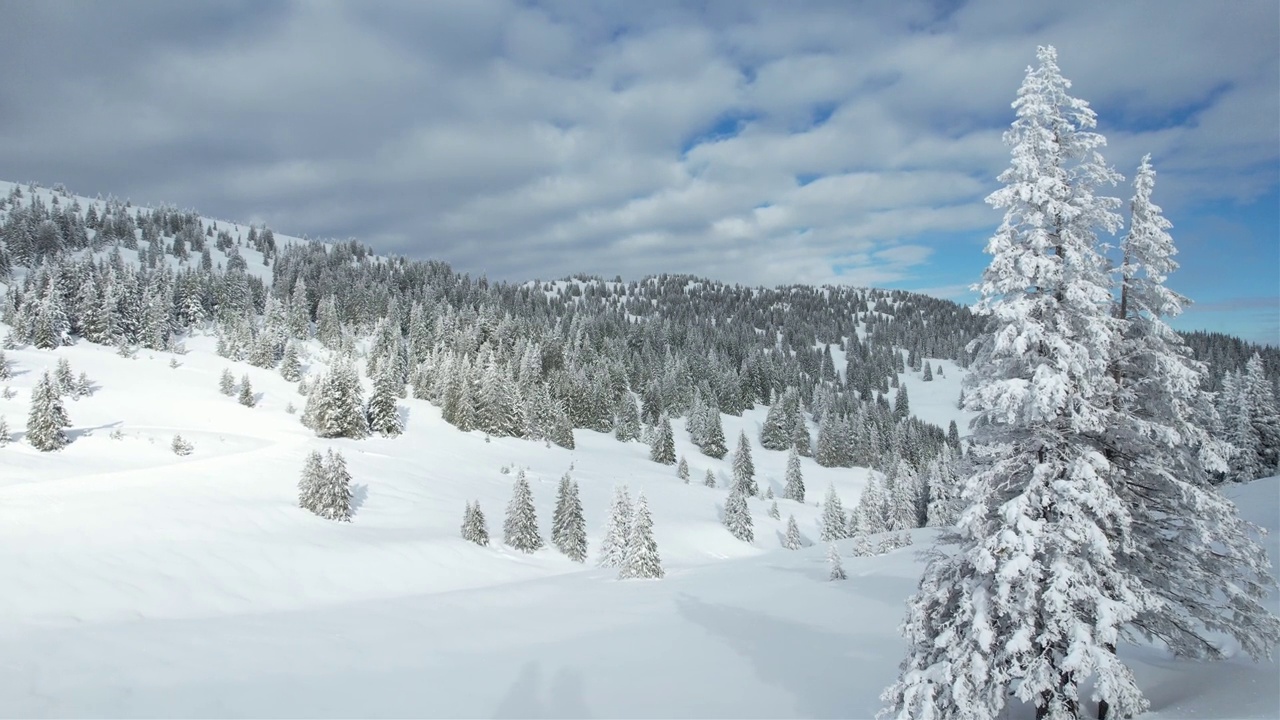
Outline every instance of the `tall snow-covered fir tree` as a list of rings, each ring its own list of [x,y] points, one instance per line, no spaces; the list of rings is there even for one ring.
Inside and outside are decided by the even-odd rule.
[[[706,410],[702,436],[698,444],[703,454],[716,459],[722,459],[728,452],[719,410],[713,407]]]
[[[323,457],[319,451],[312,450],[308,455],[298,484],[299,496],[299,507],[316,513],[317,488],[322,481],[324,472]]]
[[[46,370],[31,392],[31,403],[27,423],[26,438],[33,447],[43,452],[56,451],[65,447],[69,441],[63,429],[71,425],[57,385],[50,373]]]
[[[955,553],[937,554],[928,565],[902,625],[910,647],[897,682],[883,693],[886,717],[997,717],[1010,694],[1037,707],[1037,717],[1054,720],[1081,717],[1080,684],[1092,680],[1094,697],[1124,716],[1142,711],[1147,705],[1129,669],[1111,649],[1124,626],[1157,606],[1158,600],[1116,555],[1133,542],[1133,515],[1117,492],[1118,475],[1099,438],[1113,422],[1115,383],[1110,373],[1119,322],[1111,313],[1111,283],[1096,234],[1119,229],[1118,200],[1097,193],[1119,179],[1098,152],[1105,143],[1088,103],[1070,96],[1052,47],[1040,47],[1037,68],[1029,68],[1014,105],[1016,118],[1005,137],[1013,159],[988,203],[1005,211],[1004,221],[986,247],[992,258],[980,284],[979,312],[989,316],[989,334],[978,338],[966,395],[966,406],[976,412],[972,445],[977,464],[965,488],[966,509],[950,540],[959,546]]]
[[[724,508],[723,524],[733,536],[742,541],[748,543],[754,543],[754,524],[747,500],[746,488],[735,482],[731,487]]]
[[[352,507],[351,477],[347,469],[345,459],[341,453],[330,448],[326,453],[318,480],[305,487],[310,493],[300,497],[300,505],[325,519],[347,522],[351,521]],[[312,460],[309,456],[304,472],[304,482],[306,473],[312,469]]]
[[[657,422],[651,444],[650,459],[655,462],[668,465],[676,465],[676,459],[673,434],[670,422],[666,415],[662,414]]]
[[[829,485],[822,504],[820,540],[825,541],[831,541],[847,537],[847,520],[842,503],[833,485]]]
[[[847,579],[847,574],[843,568],[842,563],[838,549],[834,542],[828,543],[828,550],[827,557],[830,568],[829,577],[829,581],[839,581]]]
[[[344,355],[338,357],[328,372],[318,379],[308,400],[312,426],[318,436],[325,438],[363,438],[369,433],[363,403],[363,393],[358,375],[350,359]]]
[[[254,407],[256,404],[256,397],[254,392],[248,375],[244,374],[241,379],[238,400],[239,404],[248,407]]]
[[[1152,200],[1156,173],[1145,156],[1135,178],[1130,227],[1121,244],[1120,293],[1115,315],[1124,322],[1113,370],[1118,386],[1116,412],[1106,433],[1110,461],[1122,474],[1116,490],[1133,518],[1126,538],[1116,546],[1119,563],[1159,597],[1160,602],[1140,613],[1125,630],[1149,640],[1159,640],[1179,655],[1216,659],[1222,656],[1219,634],[1231,636],[1253,658],[1266,659],[1280,640],[1280,622],[1265,606],[1265,595],[1275,587],[1265,550],[1254,539],[1259,530],[1240,519],[1234,504],[1215,489],[1210,474],[1225,472],[1228,449],[1207,431],[1218,423],[1212,399],[1204,388],[1206,368],[1193,359],[1183,340],[1163,319],[1178,316],[1187,300],[1164,285],[1177,266],[1170,224]]]
[[[487,546],[489,542],[489,535],[485,517],[478,501],[467,503],[461,530],[461,534],[464,539],[481,546]]]
[[[576,483],[567,472],[561,479],[557,491],[556,505],[553,513],[552,530],[552,543],[564,554],[575,562],[584,562],[588,552],[584,513]]]
[[[623,485],[615,488],[604,535],[600,547],[598,563],[601,567],[621,567],[625,556],[627,543],[630,536],[630,525],[632,514],[632,504],[627,486]]]
[[[632,516],[623,560],[619,572],[619,579],[653,579],[662,578],[664,574],[656,542],[653,535],[653,525],[646,497],[641,492],[636,501]]]
[[[366,412],[368,428],[371,432],[375,432],[387,437],[395,437],[404,432],[397,403],[402,386],[394,368],[384,366],[378,372]]]
[[[800,549],[803,545],[802,538],[796,521],[794,515],[789,515],[786,530],[782,544],[785,549],[794,550]]]
[[[804,504],[806,492],[802,474],[799,454],[796,448],[792,447],[789,453],[786,468],[782,493],[782,498],[791,500]]]
[[[754,478],[754,465],[751,455],[750,444],[744,430],[739,435],[737,446],[733,456],[732,468],[734,485],[741,485],[745,494],[749,496],[759,495],[759,488]]]
[[[704,474],[704,481],[703,483],[705,487],[713,488],[717,487],[717,480],[714,471],[709,467]]]
[[[235,394],[235,380],[230,368],[224,368],[220,376],[219,383],[219,390],[223,395],[230,396]]]
[[[518,473],[514,483],[512,497],[508,506],[504,522],[504,544],[527,553],[535,552],[544,545],[538,529],[536,513],[530,487],[523,469]]]

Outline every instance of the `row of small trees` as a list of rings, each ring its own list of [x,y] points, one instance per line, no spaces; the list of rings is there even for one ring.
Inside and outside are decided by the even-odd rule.
[[[664,574],[653,530],[652,520],[646,499],[642,493],[633,505],[627,487],[621,485],[615,492],[598,560],[599,566],[618,569],[620,578],[661,578]],[[574,562],[585,562],[588,552],[585,518],[577,484],[567,472],[560,480],[552,522],[552,544]],[[503,544],[527,553],[535,552],[545,545],[539,529],[531,489],[524,471],[520,470],[517,474],[503,524]],[[461,531],[462,538],[486,547],[490,541],[484,514],[477,500],[466,504]]]

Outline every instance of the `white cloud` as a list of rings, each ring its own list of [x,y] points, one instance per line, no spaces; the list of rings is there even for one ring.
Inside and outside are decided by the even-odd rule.
[[[691,272],[744,283],[912,282],[935,258],[929,238],[993,227],[997,219],[982,201],[1008,157],[999,137],[1011,118],[1010,102],[1037,43],[1057,42],[1064,71],[1099,110],[1114,164],[1126,174],[1144,151],[1156,154],[1163,204],[1256,197],[1276,186],[1278,91],[1275,3],[1095,2],[1064,4],[975,2],[945,14],[932,3],[725,3],[697,13],[677,4],[465,2],[298,4],[232,23],[205,41],[121,50],[101,72],[67,76],[65,67],[41,85],[37,58],[3,53],[35,52],[0,29],[0,61],[24,70],[0,81],[0,107],[22,93],[40,93],[0,130],[0,166],[69,186],[197,207],[227,217],[265,217],[281,231],[318,236],[361,236],[384,250],[448,260],[460,269],[512,280],[585,271],[632,277],[649,272]],[[85,13],[92,21],[166,38],[184,27],[183,20]],[[74,17],[54,12],[41,26],[49,33],[93,37]]]

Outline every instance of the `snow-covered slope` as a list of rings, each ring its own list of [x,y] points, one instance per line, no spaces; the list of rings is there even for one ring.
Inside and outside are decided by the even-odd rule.
[[[185,356],[143,351],[133,360],[85,342],[58,351],[11,350],[16,397],[0,400],[0,409],[20,438],[29,390],[61,356],[96,382],[96,394],[68,404],[74,442],[60,453],[38,453],[21,441],[0,450],[0,573],[7,587],[0,598],[0,695],[5,715],[597,717],[871,717],[903,651],[895,628],[922,567],[914,552],[932,533],[915,531],[917,545],[874,558],[852,558],[849,540],[840,544],[850,580],[828,583],[824,547],[780,548],[787,514],[795,514],[809,542],[818,537],[816,500],[831,482],[852,505],[865,482],[865,471],[803,466],[811,504],[780,501],[782,521],[769,519],[764,501],[751,500],[757,540],[750,546],[733,539],[718,522],[726,491],[681,483],[672,468],[647,461],[647,447],[577,430],[577,450],[456,431],[426,402],[407,399],[408,429],[399,439],[321,441],[285,410],[303,399],[276,373],[216,357],[210,338],[196,337]],[[592,547],[598,547],[613,486],[624,482],[650,498],[666,579],[619,582],[612,571],[574,564],[550,549],[529,556],[499,547],[479,548],[457,537],[464,503],[478,498],[496,532],[513,482],[502,466],[527,467],[545,536],[557,479],[569,469],[581,486]],[[1173,661],[1153,649],[1129,652],[1158,717],[1274,717],[1278,695],[1276,666],[1233,659],[1216,667]],[[329,446],[343,449],[356,484],[358,507],[352,524],[327,522],[296,508],[296,482],[307,450]],[[952,416],[960,371],[951,367],[933,384],[908,381],[914,407],[936,423]],[[1233,489],[1249,517],[1272,531],[1268,548],[1276,557],[1280,478]],[[224,366],[249,377],[262,397],[254,409],[218,393],[217,379]],[[729,463],[702,457],[678,429],[677,450],[689,459],[695,480],[711,467],[725,482]],[[757,475],[779,490],[786,455],[754,446]],[[725,419],[726,436],[757,436],[764,409]],[[179,458],[168,448],[175,432],[195,443],[195,453]]]

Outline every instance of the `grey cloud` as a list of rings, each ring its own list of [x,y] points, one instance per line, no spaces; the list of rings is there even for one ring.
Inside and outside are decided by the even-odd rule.
[[[1143,151],[1156,153],[1163,203],[1254,197],[1275,187],[1277,90],[1275,11],[1268,3],[1234,3],[1231,11],[1201,3],[879,3],[813,2],[608,3],[441,0],[437,2],[160,3],[22,3],[0,30],[0,77],[0,177],[65,183],[74,190],[191,206],[227,219],[268,221],[280,232],[318,237],[359,236],[384,251],[442,258],[465,270],[511,279],[597,273],[693,272],[748,283],[908,281],[931,260],[920,234],[973,231],[998,221],[982,201],[1008,157],[999,137],[1011,118],[1009,103],[1038,42],[1059,42],[1065,72],[1105,115],[1117,165],[1126,175]],[[738,117],[743,127],[732,137],[714,137],[716,126]]]

